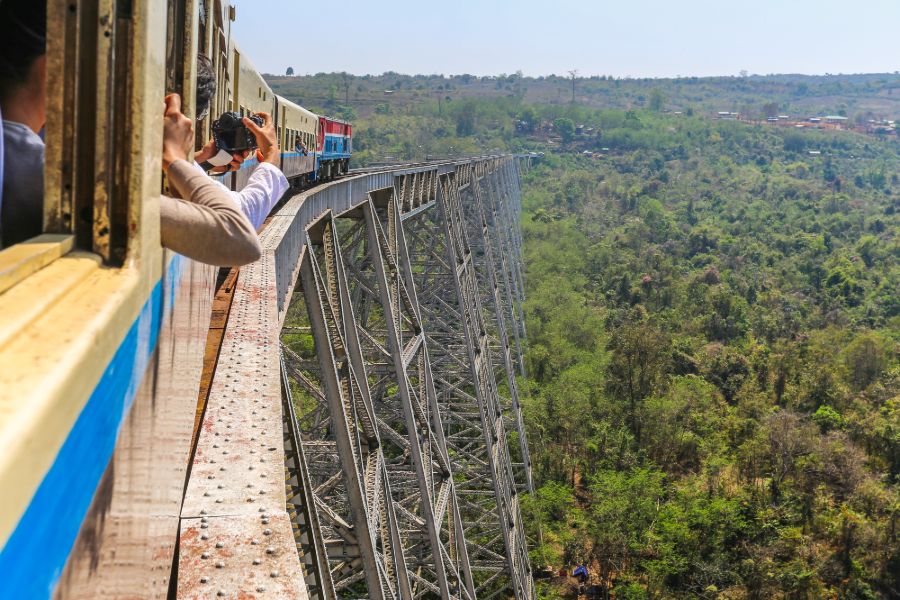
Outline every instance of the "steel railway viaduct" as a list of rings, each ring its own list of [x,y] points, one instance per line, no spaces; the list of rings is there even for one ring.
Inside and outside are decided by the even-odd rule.
[[[204,408],[199,414],[195,448],[182,509],[175,584],[178,597],[411,599],[416,598],[535,598],[519,499],[533,487],[515,377],[524,374],[519,170],[528,166],[529,157],[501,155],[364,171],[294,196],[273,216],[261,236],[265,255],[237,276],[228,314]]]

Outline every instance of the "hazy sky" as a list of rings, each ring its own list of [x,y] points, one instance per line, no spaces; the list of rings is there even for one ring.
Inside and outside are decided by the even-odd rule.
[[[283,73],[289,65],[299,74],[336,71],[378,74],[389,70],[403,73],[494,74],[522,71],[527,75],[560,74],[575,68],[582,75],[648,76],[733,75],[744,69],[751,73],[827,73],[892,72],[900,69],[900,0],[593,0],[366,0],[347,0],[315,4],[306,0],[232,0],[238,9],[234,32],[244,52],[262,72]],[[325,17],[315,6],[325,7],[330,15]]]

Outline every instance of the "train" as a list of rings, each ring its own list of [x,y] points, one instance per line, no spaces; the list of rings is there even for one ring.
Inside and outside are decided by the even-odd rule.
[[[172,595],[183,498],[218,270],[160,247],[162,99],[168,93],[181,93],[185,115],[195,117],[196,60],[201,52],[211,59],[219,80],[209,115],[196,123],[197,149],[211,136],[211,121],[223,111],[272,113],[282,150],[281,168],[292,183],[302,185],[347,174],[352,152],[352,124],[314,113],[274,93],[231,37],[238,11],[225,0],[72,0],[47,3],[47,107],[43,234],[0,252],[0,477],[0,598],[166,598]],[[223,182],[238,191],[246,182],[256,161],[248,159],[239,171],[222,176]]]
[[[275,93],[232,39],[227,50],[230,61],[220,62],[216,80],[224,84],[225,94],[212,103],[209,115],[218,115],[225,111],[234,111],[243,116],[263,111],[272,115],[281,151],[281,169],[290,182],[302,186],[325,180],[329,180],[347,173],[352,152],[352,124],[346,121],[316,114]],[[252,158],[243,163],[237,174],[224,177],[234,189],[241,189],[257,161]],[[208,116],[197,130],[204,130],[212,118]]]

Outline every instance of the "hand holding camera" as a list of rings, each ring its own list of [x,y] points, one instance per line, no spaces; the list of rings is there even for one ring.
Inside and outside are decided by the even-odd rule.
[[[258,147],[257,155],[260,162],[269,162],[277,165],[280,158],[280,150],[278,146],[276,130],[271,116],[265,112],[260,112],[253,116],[260,118],[262,123],[252,118],[244,117],[244,125],[252,132],[255,137]]]
[[[263,112],[243,117],[235,112],[225,112],[212,125],[213,137],[197,155],[196,159],[205,170],[220,173],[228,171],[236,171],[252,151],[257,151],[257,156],[260,162],[269,162],[277,165],[280,157],[275,130],[270,114]]]

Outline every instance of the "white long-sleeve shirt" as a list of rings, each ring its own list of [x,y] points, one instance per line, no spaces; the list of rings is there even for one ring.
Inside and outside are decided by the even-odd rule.
[[[241,190],[236,192],[230,190],[215,177],[214,181],[227,191],[252,224],[258,231],[276,203],[280,200],[289,187],[289,183],[280,169],[271,163],[263,162],[253,167],[246,167],[253,169],[246,186]]]

